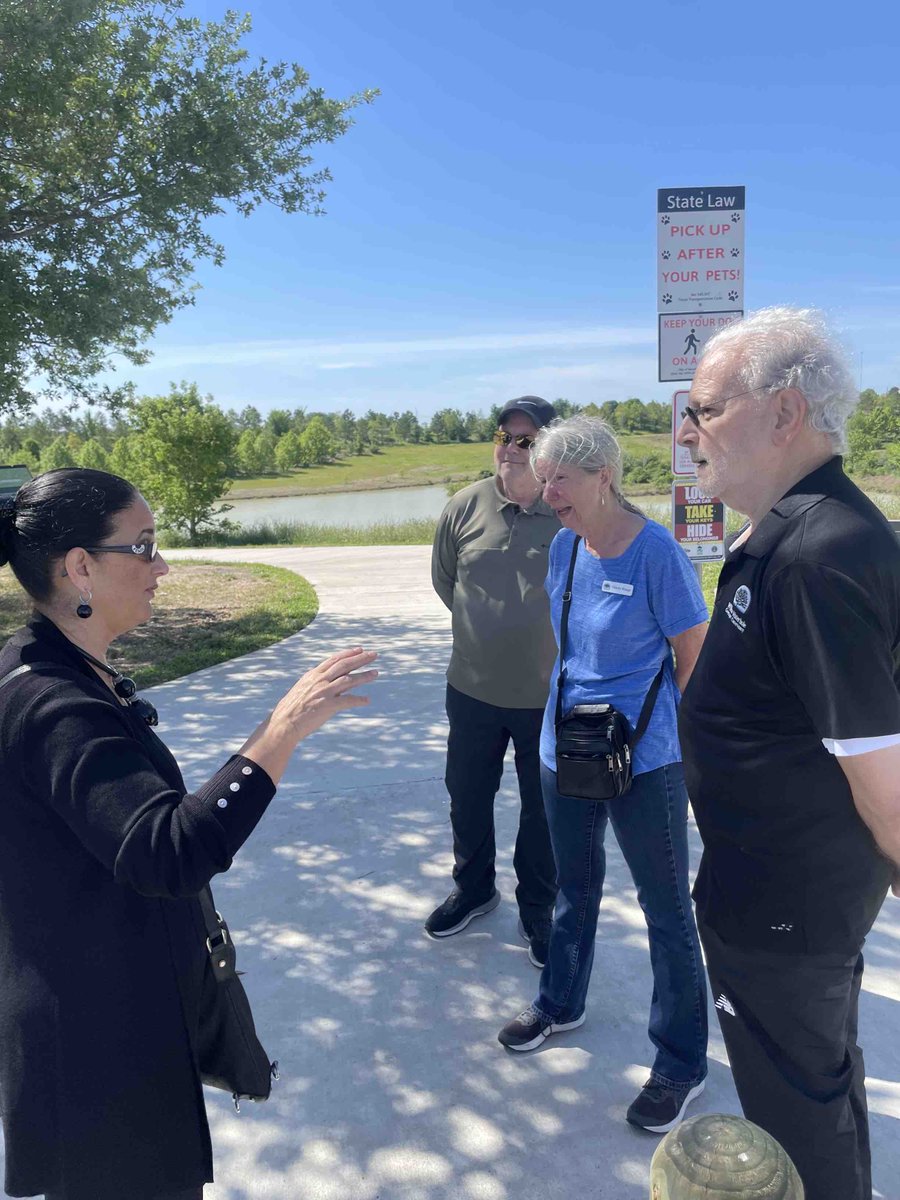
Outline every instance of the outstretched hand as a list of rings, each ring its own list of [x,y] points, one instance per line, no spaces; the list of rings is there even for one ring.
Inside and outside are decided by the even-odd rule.
[[[296,741],[300,741],[319,728],[340,710],[368,705],[370,697],[354,694],[352,689],[372,682],[379,675],[376,670],[361,671],[377,657],[375,652],[356,647],[332,655],[303,675],[277,704],[272,714],[273,722],[285,721],[291,728]]]

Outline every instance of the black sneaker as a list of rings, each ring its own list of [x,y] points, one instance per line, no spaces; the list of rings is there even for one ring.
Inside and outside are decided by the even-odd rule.
[[[547,918],[538,919],[526,925],[520,916],[518,924],[518,931],[520,935],[529,945],[528,957],[533,965],[539,969],[543,968],[547,959],[552,922]]]
[[[646,1084],[628,1110],[626,1118],[629,1123],[652,1133],[666,1133],[681,1122],[687,1105],[704,1091],[704,1080],[692,1087],[673,1088],[650,1079]]]
[[[582,1025],[585,1020],[585,1014],[571,1022],[561,1023],[548,1023],[543,1015],[538,1012],[532,1005],[516,1018],[503,1027],[498,1036],[499,1043],[512,1050],[523,1052],[535,1049],[552,1034],[572,1030]]]
[[[426,920],[424,928],[429,935],[436,938],[450,936],[463,930],[473,918],[489,913],[499,905],[501,898],[500,893],[495,889],[489,898],[483,901],[475,901],[466,897],[456,888],[444,903],[434,910]]]

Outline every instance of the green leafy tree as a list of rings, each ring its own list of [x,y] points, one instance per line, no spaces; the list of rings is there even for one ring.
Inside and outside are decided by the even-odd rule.
[[[264,430],[256,436],[256,451],[260,469],[258,473],[262,474],[274,472],[276,468],[275,454],[277,442],[274,435]]]
[[[895,471],[897,454],[900,450],[900,393],[894,389],[882,395],[878,395],[867,407],[856,411],[848,423],[848,469],[858,474],[880,474]]]
[[[275,461],[278,471],[287,472],[295,469],[300,465],[303,458],[300,437],[296,432],[290,430],[278,439],[275,449]]]
[[[142,344],[155,328],[193,300],[192,271],[196,260],[224,261],[224,248],[209,234],[209,218],[232,208],[245,216],[266,201],[288,212],[320,213],[328,169],[312,169],[312,148],[339,138],[351,124],[350,110],[376,93],[366,92],[341,101],[328,98],[299,65],[249,63],[245,43],[251,20],[228,10],[218,23],[185,16],[181,0],[0,0],[0,408],[27,408],[33,400],[27,381],[37,373],[46,396],[90,394],[92,380],[115,351],[137,364],[148,359]],[[116,394],[100,388],[97,397],[115,401]]]
[[[238,439],[235,451],[235,458],[238,471],[245,476],[252,477],[262,474],[266,468],[261,456],[259,443],[260,435],[251,429],[245,429]]]
[[[81,447],[77,457],[78,465],[82,467],[105,471],[109,469],[109,456],[100,441],[95,438],[89,438]]]
[[[393,442],[392,429],[388,417],[381,413],[370,410],[364,415],[368,426],[369,439],[373,449],[380,449]]]
[[[407,410],[400,414],[394,413],[391,419],[391,423],[394,439],[399,442],[406,443],[419,443],[422,439],[422,431],[421,426],[415,414]]]
[[[60,435],[42,450],[40,457],[40,466],[42,471],[67,467],[72,467],[76,465],[75,458],[69,445],[67,436]]]
[[[670,405],[656,401],[648,401],[644,405],[646,424],[647,429],[654,432],[670,432],[672,418]]]
[[[339,445],[339,449],[346,453],[353,452],[356,441],[356,423],[352,410],[346,409],[334,416],[333,431]]]
[[[623,457],[623,479],[626,484],[650,484],[662,491],[668,491],[672,480],[670,458],[661,451],[651,451],[644,455],[637,456],[626,453]]]
[[[450,408],[437,411],[431,421],[429,427],[433,440],[437,442],[461,442],[465,440],[466,432],[464,418],[459,410]]]
[[[293,428],[293,415],[289,410],[279,409],[272,409],[267,415],[265,422],[265,429],[269,432],[276,438],[280,438]]]
[[[183,385],[179,388],[173,386],[168,396],[141,399],[132,405],[131,412],[137,432],[128,439],[128,477],[142,492],[163,526],[186,533],[193,545],[200,527],[212,523],[217,511],[214,504],[225,495],[230,483],[229,476],[235,439],[234,432],[225,414],[210,401],[201,399],[196,385]]]
[[[301,435],[300,440],[303,461],[308,464],[323,464],[333,459],[337,452],[337,447],[334,439],[324,422],[319,417],[315,417],[309,423]]]
[[[637,397],[631,397],[617,406],[613,422],[615,428],[622,432],[629,433],[636,432],[648,429],[648,420],[644,405]]]
[[[134,433],[117,438],[112,447],[109,456],[107,470],[125,479],[134,481],[138,465],[137,461],[139,452]]]
[[[237,427],[243,431],[250,430],[254,432],[259,432],[263,425],[261,414],[255,406],[250,405],[244,407],[238,415],[237,420]]]
[[[354,453],[358,454],[362,454],[371,448],[371,444],[368,420],[364,416],[356,421],[355,426],[356,438],[354,448]]]

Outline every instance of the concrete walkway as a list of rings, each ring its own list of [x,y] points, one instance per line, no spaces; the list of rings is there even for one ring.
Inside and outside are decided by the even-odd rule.
[[[381,674],[366,712],[341,715],[303,745],[264,820],[214,891],[239,941],[239,960],[264,1042],[284,1071],[270,1103],[234,1114],[227,1099],[208,1091],[218,1182],[208,1193],[217,1200],[646,1200],[649,1158],[658,1141],[625,1125],[624,1111],[646,1077],[652,1051],[645,1033],[651,983],[643,919],[613,837],[586,1024],[529,1055],[511,1055],[495,1041],[500,1026],[533,998],[538,978],[517,935],[511,855],[518,806],[510,762],[497,804],[500,908],[444,943],[423,934],[421,922],[450,889],[450,834],[444,785],[443,674],[449,654],[449,617],[431,591],[426,547],[204,551],[204,557],[271,563],[297,570],[315,585],[321,613],[306,630],[273,647],[152,690],[163,734],[194,786],[207,777],[267,712],[296,675],[335,649],[360,643],[378,650]],[[889,902],[869,944],[861,1035],[867,1058],[878,1195],[900,1200],[900,902]],[[739,1111],[713,1011],[708,1090],[690,1111]]]

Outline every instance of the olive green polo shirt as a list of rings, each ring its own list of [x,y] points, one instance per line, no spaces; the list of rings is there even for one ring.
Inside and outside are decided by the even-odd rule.
[[[508,708],[544,708],[549,690],[550,676],[557,653],[545,587],[550,543],[561,526],[554,512],[539,498],[527,510],[505,498],[493,477],[468,486],[450,499],[439,520],[433,547],[432,580],[436,592],[452,614],[453,647],[447,674],[448,683],[460,692],[491,705]]]

